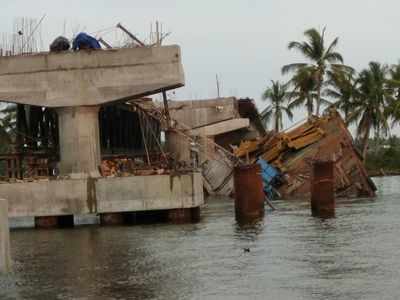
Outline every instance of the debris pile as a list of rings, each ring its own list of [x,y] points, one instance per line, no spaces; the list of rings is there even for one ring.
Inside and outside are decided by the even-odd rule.
[[[143,161],[139,161],[132,158],[115,158],[113,159],[108,159],[102,160],[100,167],[99,166],[101,176],[106,177],[118,177],[139,176],[160,175],[169,174],[168,165],[167,167],[166,163],[160,162],[156,164],[149,165],[145,165]]]
[[[371,197],[375,195],[376,187],[368,175],[363,163],[362,158],[355,146],[351,135],[338,112],[330,111],[326,116],[319,118],[314,116],[295,128],[279,133],[271,132],[261,139],[254,141],[244,141],[234,152],[236,156],[254,161],[261,158],[281,172],[283,181],[277,189],[281,197],[285,199],[295,199],[308,198],[310,194],[311,168],[313,161],[322,159],[333,160],[335,164],[335,193],[337,197]]]

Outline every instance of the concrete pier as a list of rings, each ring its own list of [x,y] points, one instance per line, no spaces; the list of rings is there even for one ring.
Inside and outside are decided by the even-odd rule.
[[[126,223],[125,220],[126,219],[124,213],[103,213],[105,214],[100,214],[100,224],[104,226],[113,226],[122,225]]]
[[[74,216],[72,215],[63,215],[61,216],[44,216],[36,217],[34,218],[35,228],[42,229],[64,228],[70,228],[74,227]]]
[[[195,223],[200,221],[200,210],[199,206],[194,208],[187,208],[173,209],[168,211],[168,221],[171,223],[176,224],[191,223]]]
[[[176,161],[181,162],[185,162],[189,163],[191,162],[190,151],[190,141],[188,138],[181,134],[173,130],[167,130],[166,133],[167,149],[168,151],[174,159]]]
[[[11,271],[11,265],[10,244],[9,228],[8,219],[8,204],[6,200],[0,198],[0,273],[6,273]]]
[[[60,175],[67,175],[73,173],[80,173],[89,174],[93,177],[100,177],[98,168],[101,162],[100,142],[99,131],[99,120],[98,116],[99,106],[81,106],[79,107],[65,107],[57,109],[59,124],[60,146]]]

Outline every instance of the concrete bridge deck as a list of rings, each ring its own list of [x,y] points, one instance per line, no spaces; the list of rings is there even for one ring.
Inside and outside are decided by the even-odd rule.
[[[164,46],[158,47],[129,48],[105,50],[84,50],[76,52],[45,53],[23,56],[8,56],[0,57],[0,100],[31,105],[51,107],[66,107],[99,105],[128,98],[135,98],[183,86],[185,82],[183,68],[181,61],[181,52],[179,46]]]

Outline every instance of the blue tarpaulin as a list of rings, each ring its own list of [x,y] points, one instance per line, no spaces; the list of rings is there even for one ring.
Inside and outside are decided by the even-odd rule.
[[[281,174],[275,168],[262,159],[258,159],[257,162],[260,165],[261,169],[261,175],[263,180],[264,186],[264,191],[269,199],[273,199],[273,184],[274,180]]]
[[[80,49],[101,49],[101,46],[99,42],[93,37],[83,32],[80,32],[76,37],[73,42],[73,49],[74,51]]]

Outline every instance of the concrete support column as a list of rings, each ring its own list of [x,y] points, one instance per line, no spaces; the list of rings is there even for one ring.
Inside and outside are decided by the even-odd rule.
[[[104,226],[112,226],[121,225],[125,224],[125,214],[123,213],[102,213],[104,214],[100,214],[100,224]]]
[[[207,160],[212,159],[216,159],[215,149],[215,145],[211,142],[214,142],[214,137],[212,136],[208,137],[204,135],[200,136],[199,137],[200,148],[199,155],[199,160],[200,164],[201,164]]]
[[[63,215],[61,216],[47,216],[35,217],[35,228],[40,229],[44,229],[63,228],[70,228],[74,227],[74,216],[72,215]]]
[[[99,122],[98,116],[99,106],[81,106],[79,107],[63,107],[57,109],[59,124],[60,148],[60,154],[61,158],[60,165],[60,175],[68,175],[74,173],[81,173],[95,177],[99,176],[98,166],[100,165],[101,161],[100,145]]]
[[[169,222],[175,224],[195,223],[200,221],[200,209],[199,207],[195,207],[193,208],[182,208],[169,210],[168,213],[167,217]]]
[[[0,273],[6,273],[11,271],[11,265],[10,244],[9,228],[8,217],[8,204],[6,200],[0,199]]]
[[[186,137],[183,135],[178,133],[173,130],[169,130],[167,131],[166,132],[166,139],[167,147],[168,151],[177,162],[185,162],[188,164],[192,163],[191,162],[190,151],[190,140]]]

